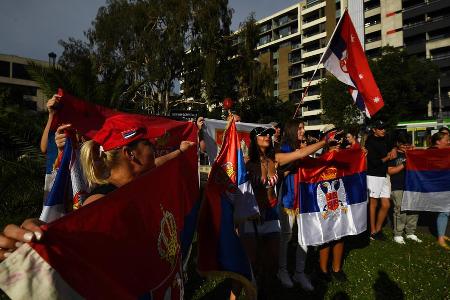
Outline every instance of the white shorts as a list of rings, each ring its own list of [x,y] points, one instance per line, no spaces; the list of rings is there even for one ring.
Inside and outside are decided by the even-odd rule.
[[[371,176],[367,175],[367,186],[369,193],[369,197],[374,198],[390,198],[391,190],[390,176],[383,177]]]

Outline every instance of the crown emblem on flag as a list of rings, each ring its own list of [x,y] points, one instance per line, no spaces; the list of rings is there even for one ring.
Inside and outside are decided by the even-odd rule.
[[[173,268],[177,261],[177,256],[179,252],[180,246],[178,241],[177,232],[177,227],[175,219],[172,213],[164,210],[161,205],[161,209],[163,214],[160,225],[160,231],[158,239],[158,251],[162,259],[166,260]]]
[[[223,163],[222,167],[230,179],[231,178],[235,175],[236,172],[235,171],[234,165],[230,162],[228,162],[224,164]]]
[[[324,181],[326,180],[330,180],[338,178],[337,177],[337,168],[335,167],[329,167],[322,172],[320,176],[320,179]]]

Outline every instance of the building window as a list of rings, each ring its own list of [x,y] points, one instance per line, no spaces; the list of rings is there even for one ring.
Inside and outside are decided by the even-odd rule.
[[[284,42],[280,44],[280,48],[290,47],[291,43],[288,41],[289,42]]]
[[[13,63],[12,68],[12,77],[15,78],[19,79],[30,80],[31,78],[26,69],[25,65],[23,64]]]
[[[259,45],[263,45],[269,42],[270,42],[271,38],[271,36],[269,35],[264,35],[266,36],[262,36],[259,41]]]
[[[290,27],[288,26],[289,27],[285,27],[279,30],[279,37],[282,38],[288,36],[290,33]]]
[[[290,21],[289,16],[285,15],[287,16],[280,17],[282,18],[279,18],[278,23],[280,25],[282,25],[289,22]]]
[[[10,75],[10,62],[6,61],[0,61],[0,76],[7,77],[11,76]]]

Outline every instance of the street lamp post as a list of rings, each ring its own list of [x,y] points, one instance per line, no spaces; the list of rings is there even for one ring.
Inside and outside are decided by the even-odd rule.
[[[49,62],[49,66],[55,67],[55,61],[57,56],[54,52],[50,52],[49,54],[48,52]]]
[[[442,104],[441,93],[440,82],[440,78],[438,78],[438,108],[437,123],[437,127],[439,128],[443,126],[443,117]]]

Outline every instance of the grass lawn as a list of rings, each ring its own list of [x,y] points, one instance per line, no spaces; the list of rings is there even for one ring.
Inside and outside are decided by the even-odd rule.
[[[385,229],[388,240],[384,242],[378,241],[369,241],[367,237],[351,237],[346,242],[346,253],[344,269],[350,281],[344,284],[333,282],[325,286],[317,286],[314,293],[306,293],[296,286],[291,289],[284,289],[274,276],[272,286],[266,287],[268,291],[263,299],[379,299],[424,299],[428,300],[441,299],[450,299],[450,251],[446,251],[436,245],[434,236],[428,233],[417,233],[424,242],[420,244],[407,240],[407,245],[398,245],[392,241],[392,231]],[[228,299],[230,280],[208,281],[199,277],[195,271],[195,254],[192,256],[186,284],[186,299]],[[311,273],[316,266],[318,261],[317,252],[310,248],[307,263],[307,272]],[[292,246],[289,254],[290,264],[293,268],[294,250]],[[0,299],[9,299],[3,294],[0,290]],[[0,223],[5,224],[3,219]]]
[[[272,285],[267,288],[268,291],[263,299],[414,299],[450,299],[450,252],[442,249],[435,244],[435,237],[428,233],[417,233],[424,242],[420,244],[407,240],[407,245],[398,245],[392,241],[392,231],[385,229],[388,240],[384,242],[378,241],[371,241],[366,237],[361,236],[349,238],[346,242],[346,253],[344,268],[349,280],[346,284],[333,282],[327,285],[317,286],[314,293],[305,293],[297,286],[291,289],[284,289],[274,277]],[[201,299],[227,299],[229,283],[226,279],[223,283],[206,282],[202,287],[198,288],[205,281],[194,275],[187,284],[188,296]],[[310,247],[307,264],[307,271],[311,272],[317,265],[318,256],[314,249]],[[290,258],[294,258],[294,252],[291,248]]]

